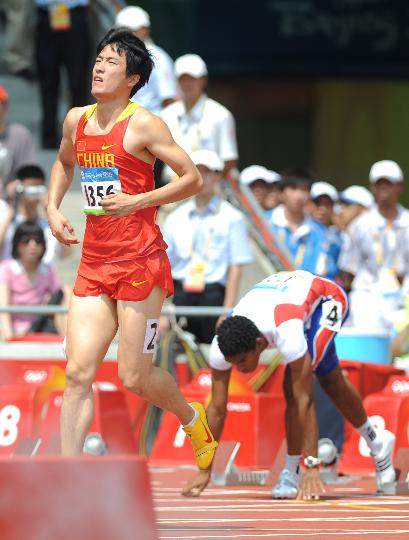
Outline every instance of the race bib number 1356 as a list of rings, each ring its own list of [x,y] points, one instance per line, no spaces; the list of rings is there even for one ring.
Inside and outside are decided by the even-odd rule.
[[[103,167],[99,168],[80,168],[82,193],[85,200],[84,213],[94,215],[104,215],[104,211],[100,203],[102,198],[108,195],[121,192],[121,185],[118,174],[118,169],[115,167]]]

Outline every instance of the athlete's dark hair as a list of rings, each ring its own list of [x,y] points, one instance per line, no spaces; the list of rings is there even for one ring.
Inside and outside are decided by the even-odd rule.
[[[21,167],[17,170],[16,177],[18,180],[23,181],[28,178],[32,178],[42,180],[45,184],[45,174],[43,169],[37,165],[33,164],[34,165],[26,165]]]
[[[39,243],[43,245],[43,250],[39,258],[41,260],[46,250],[46,245],[45,238],[43,230],[36,221],[28,220],[21,223],[16,229],[13,237],[12,244],[12,257],[15,259],[19,259],[18,244],[23,240],[33,237],[39,241]]]
[[[137,74],[140,75],[140,79],[136,85],[131,89],[130,98],[148,82],[154,65],[152,55],[145,45],[143,41],[136,37],[130,29],[125,27],[120,27],[109,30],[97,47],[97,57],[107,45],[112,45],[118,54],[125,55],[126,61],[126,73],[127,77]]]
[[[249,319],[243,316],[236,315],[238,316],[229,317],[220,324],[216,331],[219,348],[225,357],[229,357],[234,356],[240,353],[247,352],[256,348],[256,340],[261,334],[256,325]]]

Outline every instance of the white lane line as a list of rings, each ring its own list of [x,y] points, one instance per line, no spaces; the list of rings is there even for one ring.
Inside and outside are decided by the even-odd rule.
[[[159,506],[155,506],[155,511],[160,512],[181,512],[185,513],[202,512],[207,512],[209,511],[226,513],[231,512],[265,512],[269,510],[273,513],[276,509],[269,507],[246,507],[243,505],[234,507],[230,506],[221,507],[213,506],[205,506],[200,508],[190,507]],[[379,509],[375,509],[368,508],[368,510],[362,509],[336,507],[332,506],[325,509],[325,513],[333,512],[335,515],[341,512],[346,513],[360,513],[371,512],[371,517],[375,512],[379,512]],[[303,509],[283,508],[279,509],[279,514],[283,513],[306,512],[305,506]],[[322,507],[308,507],[308,513],[323,513]],[[408,509],[393,509],[393,512],[400,512],[407,516],[408,513]]]
[[[323,499],[316,501],[309,502],[286,500],[263,499],[235,498],[230,500],[214,498],[201,498],[203,497],[191,498],[181,497],[179,498],[163,496],[159,497],[153,497],[154,502],[183,502],[192,506],[201,504],[213,503],[232,504],[241,502],[255,505],[260,504],[264,504],[268,505],[272,508],[289,507],[293,508],[311,506],[315,504],[322,504],[359,505],[377,506],[382,505],[388,506],[409,505],[409,498],[395,500],[395,496],[393,500],[377,499],[372,500],[335,498],[333,499]]]
[[[209,518],[205,519],[195,518],[158,518],[157,521],[161,523],[204,523],[208,524],[213,523],[226,523],[227,520],[230,523],[251,523],[257,522],[257,524],[265,522],[317,522],[317,518],[303,518],[299,517],[293,518],[276,518],[272,517],[260,518]],[[368,522],[409,522],[409,517],[403,516],[387,516],[365,516],[343,517],[343,522],[355,522],[359,521]],[[333,517],[320,517],[319,521],[328,523],[335,522],[339,522],[339,518]]]
[[[263,531],[270,531],[267,533],[256,531],[248,534],[236,530],[226,534],[211,534],[204,535],[200,532],[200,536],[194,536],[191,534],[188,536],[159,536],[160,539],[181,539],[185,538],[192,539],[223,538],[241,538],[248,537],[253,538],[266,537],[270,538],[288,536],[292,538],[295,537],[322,536],[327,537],[343,535],[345,539],[351,536],[366,535],[392,535],[396,538],[399,535],[409,533],[409,530],[356,530],[352,531],[348,530],[330,531],[326,530],[321,531],[306,529],[305,532],[294,531],[288,532],[288,529],[263,529]],[[194,533],[197,531],[186,530],[186,532]],[[160,534],[164,534],[164,530],[160,530]],[[180,529],[180,531],[185,531],[184,529]],[[173,532],[168,531],[172,534]]]

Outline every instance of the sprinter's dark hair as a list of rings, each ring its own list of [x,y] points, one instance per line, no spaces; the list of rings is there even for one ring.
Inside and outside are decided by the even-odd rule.
[[[228,317],[219,325],[216,331],[219,348],[225,357],[230,357],[235,356],[238,354],[248,352],[256,348],[256,340],[261,334],[259,330],[251,320],[243,316],[236,316]]]
[[[140,79],[136,85],[131,89],[130,98],[148,82],[154,65],[151,53],[146,47],[143,41],[136,37],[130,29],[125,27],[120,27],[109,30],[97,47],[97,57],[106,46],[110,45],[121,55],[125,55],[126,61],[126,73],[127,77],[137,74],[140,75]]]

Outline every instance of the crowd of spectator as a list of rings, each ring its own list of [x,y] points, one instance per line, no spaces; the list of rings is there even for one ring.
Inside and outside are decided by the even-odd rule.
[[[222,179],[229,175],[251,191],[253,203],[263,216],[277,244],[283,251],[292,267],[307,270],[342,284],[350,295],[350,324],[358,328],[388,329],[407,328],[405,299],[409,294],[409,213],[399,202],[403,189],[403,172],[397,163],[387,160],[375,162],[369,172],[370,190],[361,185],[352,185],[340,192],[335,185],[318,178],[308,170],[296,167],[275,171],[259,164],[246,167],[237,175],[239,159],[234,116],[227,108],[207,95],[208,67],[198,54],[185,54],[174,60],[151,39],[151,22],[148,12],[137,6],[121,7],[121,2],[116,2],[112,24],[127,27],[146,43],[154,58],[155,66],[149,82],[132,99],[163,118],[175,139],[192,157],[204,179],[203,189],[196,197],[173,209],[166,217],[164,231],[175,284],[174,304],[179,305],[232,307],[236,300],[243,266],[253,261],[245,214],[223,199]],[[8,97],[6,89],[0,86],[0,238],[0,304],[32,298],[42,303],[61,288],[52,265],[57,257],[69,256],[68,250],[56,244],[42,212],[46,203],[46,175],[39,166],[31,135],[23,126],[6,122]],[[65,66],[72,105],[82,105],[88,102],[87,73],[89,62],[88,0],[69,0],[59,12],[50,0],[36,0],[37,23],[36,42],[36,65],[42,100],[41,143],[44,148],[56,148],[59,137],[58,109],[60,69]],[[186,326],[201,342],[210,343],[220,318],[190,318]],[[17,74],[24,74],[28,66],[13,59],[16,26],[9,31],[7,58]],[[7,338],[29,328],[27,321],[23,324],[4,316],[2,320],[3,336]],[[163,182],[172,182],[175,175],[170,168],[155,167]],[[24,232],[28,222],[31,233]]]

